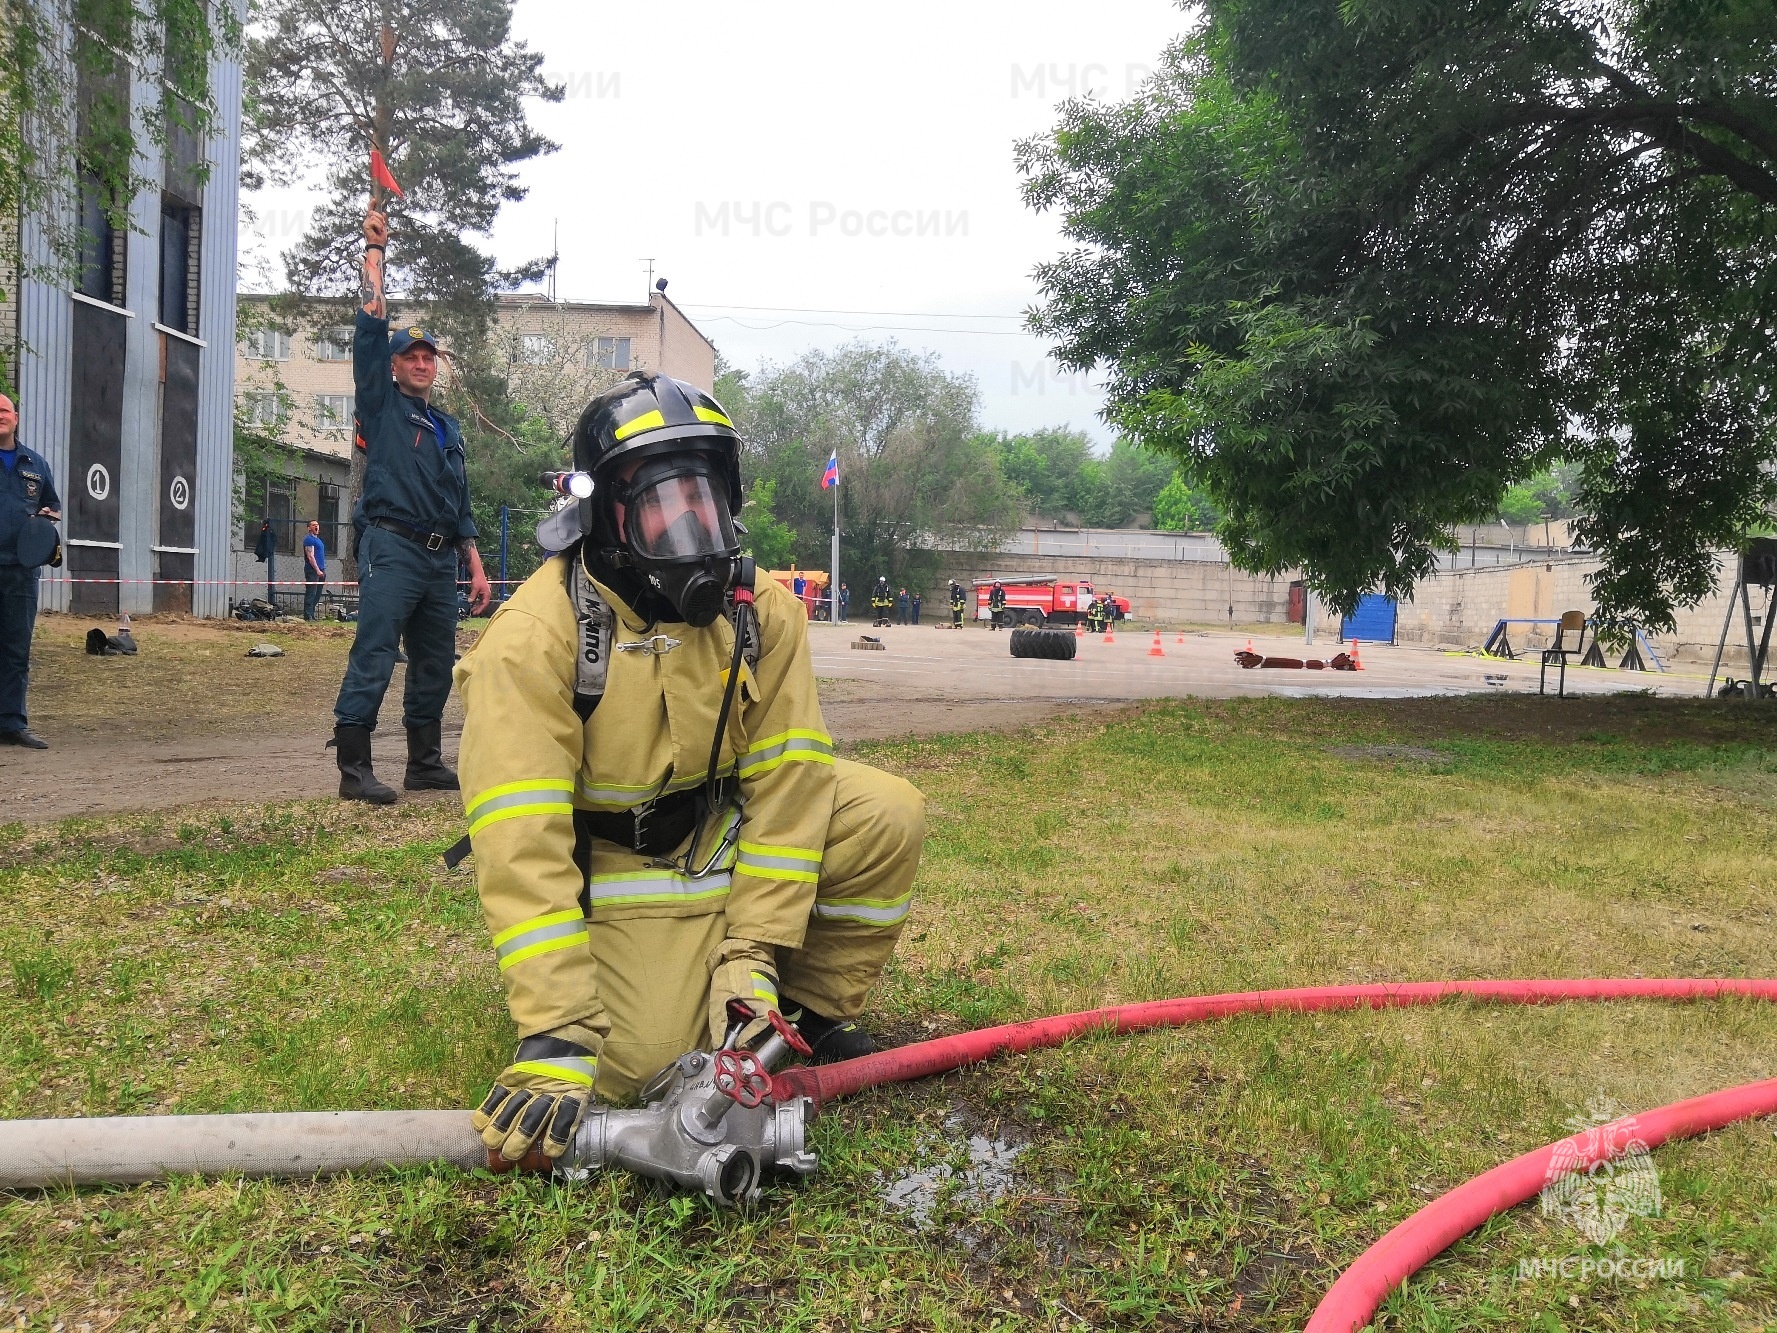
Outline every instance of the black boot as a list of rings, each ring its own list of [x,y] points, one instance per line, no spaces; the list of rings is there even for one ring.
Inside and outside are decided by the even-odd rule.
[[[877,1049],[873,1040],[856,1020],[837,1020],[826,1017],[785,996],[783,1014],[793,1023],[812,1049],[811,1064],[827,1064],[873,1054]]]
[[[377,779],[372,769],[370,728],[337,723],[333,743],[337,750],[336,759],[340,774],[339,796],[343,799],[363,801],[379,805],[393,804],[398,798],[397,793]]]
[[[444,765],[441,750],[441,723],[433,723],[407,728],[408,760],[403,786],[409,791],[426,790],[459,790],[459,783],[456,773]]]

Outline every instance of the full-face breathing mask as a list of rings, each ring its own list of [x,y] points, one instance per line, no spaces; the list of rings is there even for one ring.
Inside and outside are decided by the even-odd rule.
[[[683,452],[644,461],[629,479],[612,483],[610,496],[618,520],[622,547],[639,574],[678,612],[684,622],[699,629],[712,623],[721,613],[739,574],[739,546],[725,485],[712,459],[700,452]]]

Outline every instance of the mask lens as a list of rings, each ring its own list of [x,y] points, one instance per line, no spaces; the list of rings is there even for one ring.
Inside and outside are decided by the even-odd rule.
[[[628,544],[634,555],[669,562],[731,552],[737,545],[727,505],[707,475],[694,473],[670,476],[637,489],[626,504],[625,528]]]

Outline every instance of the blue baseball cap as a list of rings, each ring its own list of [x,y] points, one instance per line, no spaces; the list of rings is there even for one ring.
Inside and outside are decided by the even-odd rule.
[[[437,354],[439,347],[437,339],[417,325],[395,328],[390,335],[391,355],[399,355],[418,343],[428,346]]]

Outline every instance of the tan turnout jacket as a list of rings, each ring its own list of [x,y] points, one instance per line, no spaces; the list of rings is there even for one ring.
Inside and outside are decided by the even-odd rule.
[[[570,1024],[610,1031],[588,942],[588,924],[631,917],[678,917],[725,912],[728,940],[800,948],[812,909],[835,795],[832,745],[817,699],[803,608],[784,587],[761,574],[754,585],[762,641],[756,669],[744,670],[721,750],[720,770],[739,762],[741,800],[735,844],[696,879],[608,842],[593,840],[589,886],[574,863],[573,810],[627,811],[659,793],[702,784],[734,640],[726,617],[701,630],[677,623],[648,627],[603,584],[598,589],[618,617],[603,699],[584,725],[573,708],[578,629],[565,584],[565,556],[547,562],[501,609],[454,673],[466,710],[459,770],[481,897],[512,1015],[521,1037]],[[701,869],[735,816],[708,820],[693,869]],[[656,650],[628,647],[653,638]]]

